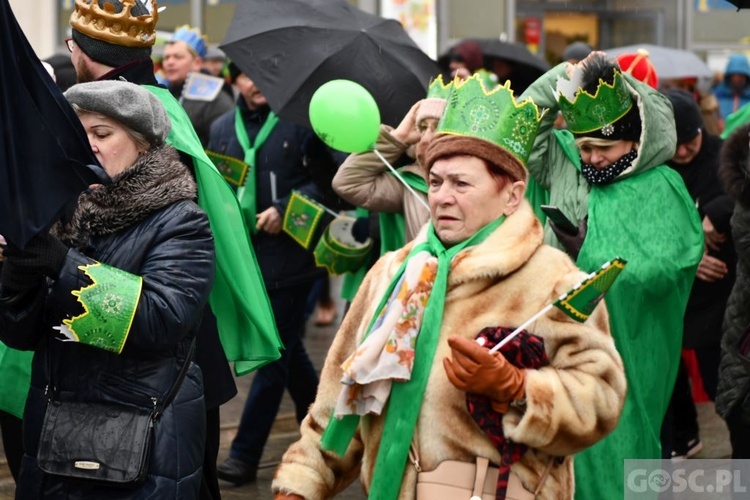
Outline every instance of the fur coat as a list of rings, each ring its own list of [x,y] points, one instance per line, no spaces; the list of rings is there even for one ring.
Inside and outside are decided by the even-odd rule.
[[[440,338],[415,433],[422,469],[430,472],[446,459],[473,462],[477,454],[498,463],[499,453],[473,421],[466,408],[466,394],[450,384],[440,360],[451,355],[446,339],[452,335],[474,338],[483,328],[493,326],[518,326],[585,277],[565,254],[542,243],[542,228],[526,201],[484,241],[471,249],[450,271]],[[550,366],[526,371],[526,410],[511,409],[502,419],[506,437],[531,447],[512,469],[530,491],[535,490],[548,463],[552,468],[539,493],[539,498],[557,499],[572,498],[574,489],[573,454],[600,440],[616,426],[626,391],[623,366],[610,334],[606,309],[602,302],[585,324],[577,323],[555,308],[532,325],[528,331],[543,338]],[[349,485],[358,475],[368,492],[385,416],[365,416],[344,457],[320,449],[320,439],[341,390],[341,363],[361,341],[382,294],[411,248],[411,244],[398,251],[385,254],[369,272],[328,353],[315,402],[301,426],[301,439],[290,446],[277,470],[273,484],[274,491],[301,495],[308,500],[328,499]],[[415,497],[416,470],[408,463],[398,498],[406,500]],[[422,230],[413,245],[426,240],[426,230]]]

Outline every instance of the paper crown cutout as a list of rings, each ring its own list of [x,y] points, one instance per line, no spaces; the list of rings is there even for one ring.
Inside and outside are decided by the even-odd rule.
[[[558,103],[569,130],[574,134],[583,134],[593,132],[601,129],[605,137],[614,133],[614,124],[628,112],[634,104],[627,87],[625,79],[619,70],[615,70],[615,74],[612,85],[600,79],[596,92],[593,96],[580,87],[582,70],[578,68],[570,80],[561,77],[557,83]]]
[[[467,79],[455,79],[444,113],[436,130],[436,134],[447,134],[479,138],[498,146],[516,158],[525,166],[538,131],[542,115],[537,106],[530,98],[518,103],[514,97],[509,81],[488,91],[480,76],[476,74]]]
[[[137,16],[131,15],[131,11],[136,5],[136,0],[122,0],[122,9],[119,13],[115,13],[115,5],[105,2],[101,8],[98,0],[76,0],[75,9],[71,16],[70,23],[73,28],[79,32],[92,38],[117,45],[138,48],[152,47],[156,39],[155,30],[158,19],[158,9],[155,0],[150,0],[152,7],[149,14]]]
[[[174,42],[181,41],[186,43],[196,55],[202,58],[206,55],[207,47],[205,39],[198,28],[193,28],[188,25],[184,25],[177,28],[171,37],[169,42]]]
[[[426,99],[434,98],[437,99],[443,99],[447,100],[453,87],[453,81],[449,81],[448,83],[444,83],[442,73],[435,78],[431,82],[428,88]]]

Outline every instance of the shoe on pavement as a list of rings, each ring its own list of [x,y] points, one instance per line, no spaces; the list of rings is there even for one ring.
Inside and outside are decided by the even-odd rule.
[[[671,455],[671,461],[677,462],[691,458],[699,453],[703,448],[703,444],[697,436],[685,443],[679,445],[675,445]]]
[[[246,463],[238,459],[233,458],[229,458],[217,466],[217,477],[222,480],[227,481],[237,486],[256,481],[257,467]]]

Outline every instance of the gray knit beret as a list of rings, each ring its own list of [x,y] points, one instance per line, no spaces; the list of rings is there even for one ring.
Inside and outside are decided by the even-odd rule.
[[[171,125],[165,109],[160,100],[148,90],[138,85],[129,82],[118,80],[104,80],[77,84],[69,88],[64,94],[68,101],[84,110],[101,114],[115,119],[130,128],[144,135],[153,146],[163,143],[169,132]]]

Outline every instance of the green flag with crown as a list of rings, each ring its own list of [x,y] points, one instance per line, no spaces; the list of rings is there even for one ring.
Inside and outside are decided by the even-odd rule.
[[[566,293],[558,297],[556,301],[549,304],[526,321],[500,342],[493,347],[489,352],[495,352],[535,321],[554,307],[558,308],[571,318],[579,322],[585,322],[601,300],[616,278],[624,268],[627,263],[624,259],[617,257],[605,263],[596,271],[590,274]]]
[[[287,233],[305,249],[310,249],[316,230],[320,222],[324,212],[324,208],[319,204],[303,195],[297,191],[293,190],[289,199],[286,209],[283,222],[283,230]]]

